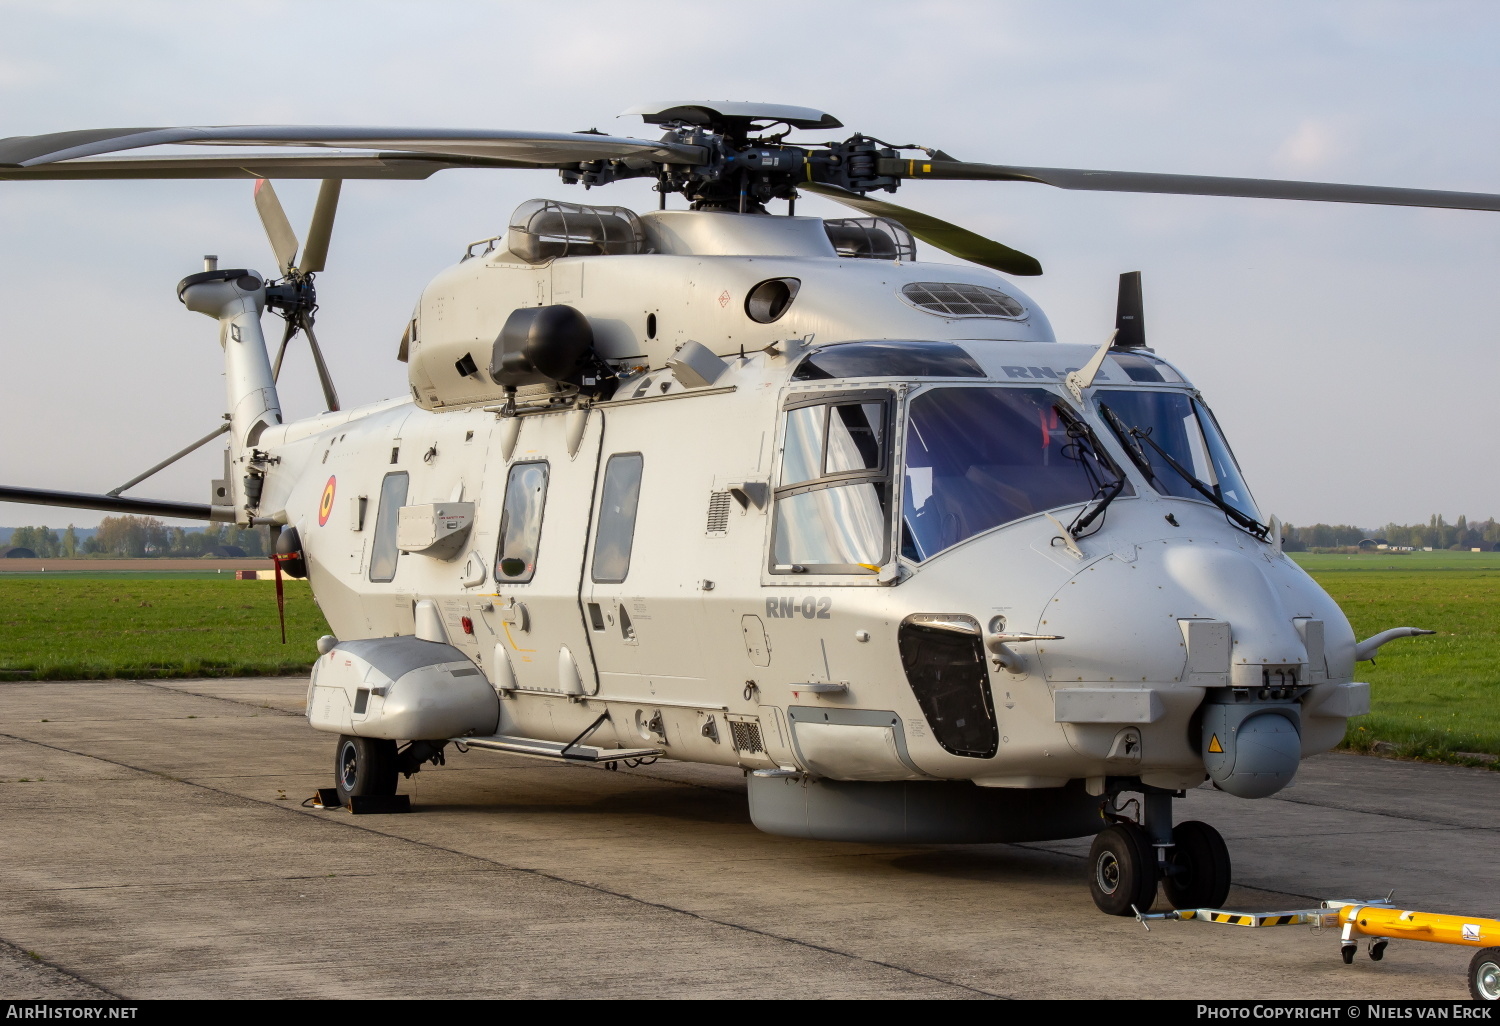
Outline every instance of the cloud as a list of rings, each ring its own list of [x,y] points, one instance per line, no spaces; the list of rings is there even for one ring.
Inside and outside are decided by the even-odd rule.
[[[1293,171],[1302,172],[1322,170],[1330,166],[1346,153],[1348,148],[1339,130],[1320,119],[1310,118],[1303,120],[1275,151],[1273,159],[1276,166]]]

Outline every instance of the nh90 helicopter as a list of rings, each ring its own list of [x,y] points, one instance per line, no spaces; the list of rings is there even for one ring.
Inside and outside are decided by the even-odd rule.
[[[177,287],[183,304],[218,321],[228,389],[227,431],[226,469],[208,505],[0,487],[0,499],[270,525],[281,570],[307,579],[335,635],[322,639],[307,698],[310,725],[336,735],[335,787],[347,803],[383,795],[453,745],[610,764],[659,756],[745,768],[752,820],[763,830],[800,837],[896,842],[992,842],[1094,836],[1089,882],[1098,907],[1117,916],[1152,906],[1160,883],[1174,907],[1218,906],[1230,887],[1230,859],[1220,834],[1202,822],[1173,823],[1172,800],[1205,781],[1245,799],[1273,794],[1292,780],[1303,757],[1332,748],[1369,700],[1354,667],[1408,627],[1358,641],[1336,603],[1280,551],[1279,526],[1256,506],[1217,421],[1186,374],[1146,346],[1139,275],[1122,275],[1116,333],[1105,345],[1056,342],[1045,314],[1007,277],[1041,273],[1031,256],[871,195],[921,178],[1029,182],[1071,189],[1235,196],[1498,210],[1500,196],[1354,186],[977,164],[856,134],[841,142],[790,144],[790,131],[842,127],[832,116],[801,107],[714,102],[650,104],[631,110],[665,132],[657,141],[579,133],[280,127],[99,130],[0,140],[0,179],[253,178],[279,276],[207,264]],[[427,285],[399,341],[410,396],[342,411],[313,332],[314,275],[322,269],[342,179],[420,179],[453,167],[557,169],[569,184],[654,177],[662,209],[651,211],[534,200]],[[275,386],[283,353],[299,331],[312,346],[328,412],[286,423]],[[302,253],[268,180],[324,180]],[[118,156],[117,151],[180,144],[301,147],[268,155]],[[835,198],[862,216],[833,220],[794,216],[799,191]],[[260,329],[265,308],[286,319],[274,364]],[[978,266],[919,262],[919,241]],[[666,210],[670,193],[684,194],[692,209]]]

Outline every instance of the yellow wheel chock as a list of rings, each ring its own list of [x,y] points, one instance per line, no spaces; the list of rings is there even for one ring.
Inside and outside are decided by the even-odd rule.
[[[1469,994],[1476,1000],[1500,1000],[1500,920],[1412,911],[1395,908],[1389,895],[1385,900],[1365,901],[1334,899],[1323,901],[1318,908],[1271,912],[1240,912],[1208,908],[1175,910],[1162,913],[1142,913],[1136,909],[1136,917],[1149,932],[1151,921],[1190,920],[1252,928],[1308,924],[1313,929],[1340,929],[1341,953],[1345,964],[1352,964],[1361,936],[1369,938],[1368,954],[1372,960],[1381,961],[1390,939],[1406,939],[1479,948],[1469,965]]]

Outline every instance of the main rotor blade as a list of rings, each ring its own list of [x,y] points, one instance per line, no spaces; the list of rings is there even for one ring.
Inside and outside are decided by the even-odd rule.
[[[299,318],[302,328],[308,339],[320,383],[325,397],[327,411],[340,411],[339,400],[330,374],[313,330],[311,320],[304,311]]]
[[[318,147],[416,152],[441,157],[473,157],[511,161],[525,167],[563,167],[585,161],[633,158],[672,164],[700,164],[707,159],[705,149],[686,144],[582,133],[555,133],[427,128],[377,128],[330,126],[218,126],[208,127],[104,129],[0,139],[0,167],[28,167],[158,145],[273,146]]]
[[[295,267],[295,260],[298,248],[298,241],[269,179],[259,179],[254,186],[254,201],[282,274],[290,274]]]
[[[340,179],[324,179],[321,185],[298,270],[302,275],[324,270],[329,241],[332,229],[342,183]]]
[[[92,494],[0,486],[0,501],[55,506],[70,508],[220,522],[234,522],[237,512],[233,507],[204,505],[166,500],[139,499],[121,496]]]
[[[0,180],[204,179],[354,179],[421,180],[448,168],[531,168],[530,164],[476,157],[441,157],[401,153],[371,154],[326,153],[309,155],[255,154],[228,156],[139,156],[83,158],[21,167],[0,165]]]
[[[1034,182],[1068,190],[1214,196],[1336,202],[1455,209],[1500,211],[1500,195],[1493,194],[1261,179],[997,165],[937,160],[882,159],[877,162],[878,172],[915,179],[1010,181]]]
[[[1041,265],[1035,258],[958,226],[929,215],[894,204],[868,198],[832,185],[800,182],[797,188],[824,196],[865,213],[898,221],[917,238],[938,249],[971,262],[1017,276],[1033,276],[1043,274]]]

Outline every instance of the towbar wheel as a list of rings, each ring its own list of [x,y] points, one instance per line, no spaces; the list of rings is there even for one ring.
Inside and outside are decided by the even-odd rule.
[[[336,787],[341,805],[349,806],[351,796],[390,796],[396,793],[398,772],[396,742],[391,740],[341,735],[337,746],[334,769]]]
[[[1474,1000],[1494,1001],[1500,999],[1500,947],[1482,948],[1474,954],[1469,967],[1469,988],[1471,996]]]

